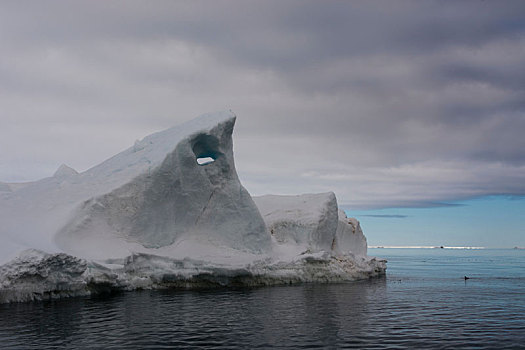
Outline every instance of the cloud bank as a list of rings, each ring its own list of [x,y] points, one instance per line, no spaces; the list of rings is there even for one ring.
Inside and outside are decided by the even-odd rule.
[[[474,1],[449,2],[377,1],[368,2],[314,1],[207,1],[173,2],[8,1],[0,3],[0,181],[32,180],[51,175],[62,162],[82,171],[131,145],[134,140],[209,111],[231,109],[238,115],[235,139],[236,165],[242,181],[252,194],[317,192],[335,190],[340,203],[347,208],[417,206],[494,194],[525,195],[525,4],[521,1],[482,2]]]

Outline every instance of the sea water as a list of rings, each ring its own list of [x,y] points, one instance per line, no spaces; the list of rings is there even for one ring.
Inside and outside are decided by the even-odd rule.
[[[256,288],[190,291],[139,291],[99,297],[0,305],[0,348],[13,349],[146,349],[191,348],[227,349],[276,348],[326,348],[417,349],[428,348],[451,349],[510,349],[525,348],[525,250],[379,249],[370,249],[368,254],[388,259],[387,277],[354,282],[327,285],[317,284]]]

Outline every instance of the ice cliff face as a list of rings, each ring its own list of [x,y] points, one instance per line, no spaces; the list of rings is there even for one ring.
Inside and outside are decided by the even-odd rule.
[[[121,153],[80,174],[63,164],[53,176],[33,183],[17,184],[0,183],[0,269],[0,302],[38,299],[91,294],[106,290],[131,290],[139,288],[151,288],[219,286],[248,286],[300,282],[321,282],[342,281],[381,275],[385,270],[385,262],[366,256],[366,240],[356,220],[347,218],[339,209],[334,193],[293,196],[264,196],[253,199],[240,183],[234,166],[232,136],[235,117],[230,111],[204,115],[182,125],[148,136]]]
[[[351,253],[355,255],[366,256],[367,250],[367,243],[357,220],[347,218],[345,213],[338,208],[336,197],[333,192],[316,194],[306,194],[294,196],[270,195],[253,198],[261,213],[271,234],[276,240],[279,245],[290,245],[311,252],[331,251],[341,254]]]
[[[28,250],[21,253],[19,256],[8,263],[0,266],[0,301],[25,301],[81,295],[85,295],[85,291],[86,284],[83,275],[87,268],[87,263],[82,260],[63,253],[53,254],[49,254],[36,250]]]

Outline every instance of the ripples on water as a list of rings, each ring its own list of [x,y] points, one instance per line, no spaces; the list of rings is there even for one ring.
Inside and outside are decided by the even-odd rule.
[[[525,251],[451,251],[376,249],[371,254],[390,259],[388,277],[373,280],[330,285],[303,285],[234,290],[194,291],[142,291],[95,298],[83,298],[46,302],[0,305],[0,348],[13,349],[99,348],[112,349],[217,348],[229,349],[242,348],[414,348],[486,348],[497,349],[525,347]],[[465,282],[464,274],[472,278]]]

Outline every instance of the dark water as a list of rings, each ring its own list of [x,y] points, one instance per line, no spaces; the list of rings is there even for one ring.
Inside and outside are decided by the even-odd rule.
[[[212,348],[231,349],[242,348],[356,348],[391,349],[395,348],[492,349],[525,349],[525,250],[488,250],[372,249],[369,254],[388,258],[389,268],[387,278],[331,285],[304,285],[235,290],[195,291],[142,291],[95,298],[80,298],[50,302],[0,305],[0,347],[8,349],[54,349],[58,348],[115,349]],[[463,275],[472,277],[465,282]]]

